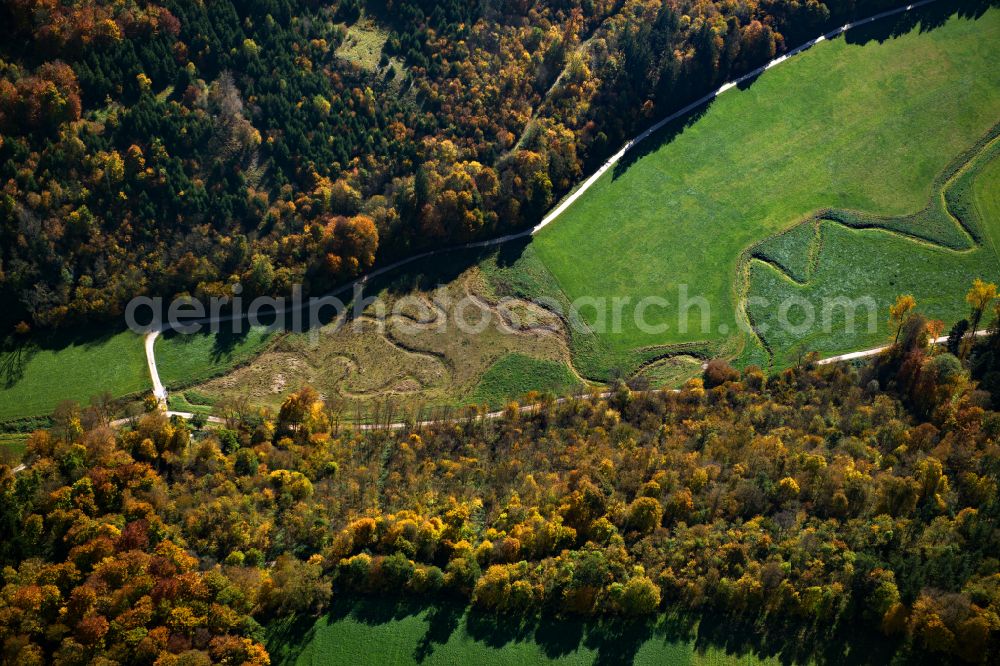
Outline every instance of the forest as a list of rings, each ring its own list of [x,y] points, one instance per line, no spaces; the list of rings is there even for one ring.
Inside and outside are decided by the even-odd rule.
[[[377,262],[425,249],[504,233],[538,221],[549,207],[637,130],[743,71],[749,70],[836,21],[895,5],[894,0],[585,0],[488,0],[483,2],[263,0],[205,2],[187,0],[11,0],[0,7],[6,37],[0,45],[0,306],[2,330],[19,332],[116,318],[135,294],[227,296],[239,281],[247,294],[284,294],[299,282],[315,294],[363,272]],[[370,72],[336,53],[358,17],[370,17],[386,32],[381,64],[397,59],[403,65]]]
[[[800,646],[820,646],[838,631],[877,633],[907,655],[969,663],[993,663],[1000,653],[1000,546],[998,486],[1000,479],[1000,312],[995,285],[976,282],[967,297],[971,315],[953,329],[946,346],[931,346],[942,325],[924,318],[911,297],[902,296],[891,311],[896,343],[868,364],[817,364],[812,356],[770,378],[753,366],[741,372],[718,360],[679,391],[646,391],[620,383],[611,392],[558,400],[542,395],[532,410],[510,403],[500,419],[485,419],[475,410],[430,425],[362,430],[308,386],[290,395],[277,412],[230,406],[224,427],[206,430],[204,420],[168,419],[155,405],[116,431],[107,400],[59,406],[50,429],[32,434],[22,471],[0,464],[0,648],[5,663],[269,663],[261,626],[281,616],[320,614],[339,596],[403,594],[420,599],[453,598],[514,622],[535,616],[616,617],[636,623],[668,609],[721,614],[733,621],[798,637]]]

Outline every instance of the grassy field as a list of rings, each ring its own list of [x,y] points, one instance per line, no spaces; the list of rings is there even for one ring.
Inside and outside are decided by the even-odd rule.
[[[33,417],[48,416],[59,402],[70,399],[86,405],[92,396],[107,390],[116,398],[141,394],[151,389],[142,337],[130,331],[104,335],[85,333],[74,335],[60,333],[32,337],[17,344],[9,343],[0,350],[0,423]],[[223,373],[257,355],[270,341],[262,330],[255,330],[242,337],[201,335],[160,337],[156,346],[157,362],[162,381],[169,387],[188,385]]]
[[[1000,259],[1000,158],[995,156],[982,169],[976,176],[973,186],[973,198],[976,214],[980,222],[985,239],[985,243]]]
[[[550,392],[556,395],[568,394],[582,389],[583,385],[565,363],[534,358],[516,353],[512,353],[503,357],[491,366],[484,374],[471,395],[470,400],[477,403],[484,403],[495,408],[502,407],[507,400],[520,398],[531,391],[543,393]]]
[[[836,207],[885,216],[905,215],[921,209],[931,196],[936,176],[956,157],[974,145],[1000,118],[1000,71],[994,66],[1000,42],[1000,10],[992,9],[976,20],[955,17],[929,31],[919,27],[891,38],[892,18],[866,33],[854,33],[823,43],[762,75],[746,89],[727,92],[704,111],[653,138],[617,168],[609,171],[555,223],[538,234],[533,247],[567,297],[629,298],[621,332],[597,332],[608,354],[663,345],[704,342],[735,356],[753,338],[738,331],[742,253],[750,246],[809,217],[814,211]],[[941,261],[941,281],[935,281],[935,298],[960,300],[978,269],[965,263]],[[857,232],[854,241],[872,245],[871,259],[904,254],[913,241],[874,232]],[[671,306],[647,312],[647,322],[669,325],[667,332],[643,332],[631,316],[636,301],[648,296],[666,297]],[[849,251],[836,258],[824,251],[820,269],[852,274],[860,258]],[[801,276],[812,259],[794,253],[795,237],[787,249],[775,248],[776,260]],[[702,327],[700,307],[692,307],[683,318],[677,305],[683,285],[689,297],[705,297],[711,309],[708,327]],[[917,292],[925,278],[922,271],[902,271],[892,289]],[[767,360],[760,350],[745,350],[744,359]]]
[[[338,48],[336,52],[338,56],[356,64],[363,69],[369,71],[375,71],[379,69],[384,46],[389,34],[372,21],[362,18],[353,25],[349,26],[343,26],[346,33],[345,39]]]
[[[194,413],[200,413],[208,415],[212,413],[215,401],[212,398],[205,396],[194,390],[171,392],[168,397],[169,408],[172,410]]]
[[[49,415],[60,401],[70,399],[86,404],[91,396],[106,390],[118,397],[150,389],[142,338],[133,332],[126,331],[117,334],[72,336],[64,333],[35,337],[20,344],[7,346],[0,354],[0,422],[27,417]]]
[[[998,283],[1000,276],[995,199],[999,187],[1000,139],[994,140],[967,161],[960,159],[939,180],[940,190],[927,209],[915,215],[890,219],[875,219],[858,213],[831,211],[825,214],[828,218],[802,224],[807,233],[798,233],[798,255],[812,258],[806,271],[799,276],[780,267],[779,261],[772,261],[771,241],[765,241],[761,253],[768,261],[753,261],[749,269],[749,292],[752,297],[767,300],[748,309],[780,366],[792,363],[799,352],[815,350],[824,355],[876,345],[889,337],[888,323],[884,313],[899,293],[913,293],[922,312],[949,324],[968,314],[962,295],[975,276]],[[843,298],[867,297],[878,308],[859,307],[851,317],[841,308],[824,310],[824,304]],[[773,304],[796,298],[799,304],[790,310],[786,319],[793,327],[784,326]],[[807,329],[807,309],[812,311],[816,321]],[[784,238],[777,239],[783,248],[786,244]],[[906,233],[924,236],[917,240]]]
[[[345,38],[336,51],[337,56],[356,65],[369,73],[384,76],[392,69],[392,80],[399,82],[405,74],[402,61],[395,56],[387,58],[387,62],[383,60],[384,47],[389,33],[376,22],[367,17],[363,16],[351,26],[341,25],[345,32]]]
[[[676,388],[682,386],[688,379],[702,374],[703,360],[685,355],[680,355],[662,359],[643,368],[637,375],[648,380],[650,389],[666,388]]]
[[[162,382],[169,389],[191,385],[222,374],[237,366],[249,361],[264,350],[272,342],[270,333],[264,328],[248,328],[241,336],[228,333],[187,335],[165,334],[158,338],[155,345],[157,368]]]
[[[676,356],[680,350],[692,356],[709,357],[718,352],[718,346],[699,342],[667,346],[652,346],[635,349],[617,348],[608,343],[607,336],[599,334],[578,318],[574,324],[571,318],[572,308],[570,300],[539,256],[534,243],[526,246],[509,246],[480,262],[479,269],[486,280],[490,291],[498,298],[519,298],[542,304],[562,319],[572,354],[572,365],[581,376],[593,381],[606,381],[615,375],[626,375],[638,368],[652,364],[664,357]]]
[[[288,621],[275,623],[269,627],[267,644],[275,666],[304,665],[392,666],[398,664],[487,664],[519,666],[533,664],[589,665],[603,663],[682,666],[705,666],[778,664],[780,660],[748,654],[727,653],[724,649],[712,646],[700,648],[690,636],[677,637],[663,626],[605,626],[574,621],[557,621],[519,628],[515,622],[498,623],[492,619],[471,614],[461,607],[444,603],[432,607],[408,606],[404,603],[365,600],[349,606],[342,601],[330,616],[297,624]]]
[[[24,434],[8,434],[0,433],[0,463],[15,463],[23,457],[26,451],[26,443],[29,435]]]

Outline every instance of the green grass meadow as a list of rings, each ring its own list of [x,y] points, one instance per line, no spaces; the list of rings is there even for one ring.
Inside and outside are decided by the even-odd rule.
[[[155,343],[157,366],[162,384],[169,389],[189,386],[222,374],[235,367],[252,359],[271,343],[272,334],[264,327],[247,327],[241,334],[234,334],[224,331],[215,334],[207,333],[184,335],[169,333],[160,336]]]
[[[117,334],[72,337],[65,334],[40,336],[18,343],[9,343],[0,353],[0,422],[29,417],[49,415],[58,403],[67,399],[86,404],[90,397],[104,391],[110,391],[117,397],[148,390],[150,386],[141,336],[128,330]]]
[[[980,221],[985,239],[985,243],[1000,261],[1000,158],[995,157],[984,166],[975,179],[973,186],[973,200],[977,217]]]
[[[566,322],[570,324],[571,302],[539,255],[536,243],[525,246],[507,246],[481,262],[479,268],[496,294],[501,297],[517,297],[544,304],[559,315]],[[598,334],[584,322],[582,326],[567,325],[573,366],[577,373],[588,380],[606,381],[614,374],[629,374],[636,369],[665,356],[672,356],[681,351],[694,356],[709,357],[719,351],[716,345],[699,342],[669,347],[653,346],[632,349],[616,347],[609,343],[608,336]],[[518,384],[524,384],[524,379],[518,379]]]
[[[1000,261],[995,197],[1000,185],[1000,137],[987,144],[966,162],[959,158],[953,176],[940,181],[940,190],[925,211],[904,218],[876,219],[854,213],[829,212],[838,221],[823,219],[801,225],[809,234],[800,234],[799,255],[812,257],[807,271],[800,275],[776,268],[778,262],[752,261],[749,270],[749,292],[752,297],[767,300],[747,308],[762,337],[774,351],[777,365],[790,365],[801,352],[816,351],[825,356],[880,344],[890,335],[886,312],[899,293],[910,293],[916,298],[919,310],[931,318],[943,320],[948,326],[969,313],[962,296],[974,277],[1000,283]],[[851,316],[844,308],[823,307],[840,299],[853,299],[868,297],[873,307],[858,307]],[[784,321],[775,303],[794,302],[798,303],[785,311]],[[770,240],[764,242],[761,254],[771,257]],[[927,236],[926,240],[905,235],[908,231]]]
[[[0,423],[50,415],[59,402],[70,399],[86,405],[91,397],[107,390],[116,398],[142,394],[151,390],[142,336],[129,331],[106,335],[87,333],[76,336],[60,333],[31,337],[26,340],[9,341],[0,351]],[[168,388],[188,385],[220,374],[252,358],[269,343],[270,337],[264,329],[251,329],[243,336],[222,335],[161,336],[156,343],[157,366],[162,380]]]
[[[843,208],[881,216],[901,216],[921,210],[933,194],[935,179],[959,155],[977,143],[1000,118],[1000,10],[990,9],[977,19],[954,17],[928,31],[919,25],[902,36],[872,38],[850,33],[816,46],[764,74],[746,88],[727,91],[682,127],[670,127],[637,148],[635,155],[607,173],[558,220],[538,234],[532,247],[570,300],[581,297],[630,298],[632,305],[646,296],[666,297],[671,306],[647,311],[647,322],[670,326],[665,333],[642,332],[626,308],[622,332],[599,334],[609,352],[683,343],[706,342],[755,361],[765,358],[751,336],[740,333],[737,325],[746,249],[826,208]],[[879,284],[881,293],[913,291],[928,306],[952,300],[960,301],[972,278],[982,273],[982,264],[932,252],[906,266],[905,256],[919,249],[912,240],[879,232],[853,231],[850,239],[839,238],[848,230],[828,231],[828,240],[849,242],[835,251],[824,248],[815,277],[844,291]],[[801,279],[813,259],[795,252],[805,231],[792,232],[786,247],[773,247],[773,260]],[[678,295],[683,284],[689,296],[703,296],[711,306],[710,330],[702,330],[700,308],[691,308],[684,322],[679,322]],[[875,272],[862,266],[872,260],[894,262]],[[823,344],[847,349],[861,340],[845,335],[841,345]],[[774,340],[774,345],[786,350],[792,340]],[[888,32],[893,19],[878,29]]]
[[[780,664],[779,659],[732,651],[713,645],[700,647],[691,636],[681,635],[664,625],[610,625],[567,620],[520,626],[516,617],[501,619],[479,616],[456,604],[444,602],[433,606],[415,606],[383,600],[360,600],[349,605],[342,601],[329,616],[292,621],[279,621],[267,626],[267,644],[274,666],[366,666],[482,664],[501,666],[524,666],[536,664],[588,665],[601,663],[679,666],[707,666]]]
[[[521,398],[530,391],[560,395],[580,390],[584,387],[567,365],[553,361],[533,358],[522,354],[514,353],[502,357],[487,370],[470,396],[470,401],[477,404],[487,404],[491,407],[498,408],[503,406],[508,400]]]

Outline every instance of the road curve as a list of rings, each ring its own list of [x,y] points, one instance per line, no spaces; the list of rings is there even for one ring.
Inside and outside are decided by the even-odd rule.
[[[327,294],[331,297],[343,294],[365,284],[370,280],[414,262],[431,257],[462,250],[491,247],[535,235],[558,218],[606,172],[621,160],[627,152],[671,122],[687,114],[729,90],[825,40],[831,39],[849,30],[891,16],[907,12],[930,4],[938,0],[922,0],[914,3],[878,13],[869,17],[845,24],[797,47],[709,93],[659,121],[629,141],[576,189],[566,197],[534,227],[520,232],[504,235],[496,238],[427,251],[378,268],[355,280],[342,286]],[[145,338],[146,359],[154,394],[158,401],[165,406],[167,401],[167,392],[160,380],[155,357],[155,341],[162,331],[170,329],[166,323],[163,328],[147,331]],[[236,317],[229,315],[188,321],[184,324],[212,325],[231,321]],[[302,311],[307,302],[278,310],[275,315],[284,315]],[[868,350],[859,354],[878,351]]]
[[[166,406],[167,396],[166,390],[159,377],[158,370],[155,358],[155,342],[160,332],[158,331],[151,331],[146,334],[144,341],[145,352],[147,364],[153,387],[153,394],[157,400],[165,407]]]

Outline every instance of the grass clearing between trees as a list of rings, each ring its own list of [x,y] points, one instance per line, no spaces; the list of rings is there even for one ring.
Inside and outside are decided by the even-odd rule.
[[[91,396],[107,391],[118,397],[149,390],[150,384],[141,337],[129,330],[115,334],[99,335],[57,333],[37,336],[10,343],[0,352],[0,422],[49,415],[59,402],[72,399],[86,405]]]
[[[180,335],[168,332],[157,339],[155,349],[158,371],[162,382],[168,389],[188,386],[225,373],[235,367],[248,362],[267,348],[272,342],[272,334],[262,327],[247,327],[242,334],[236,335],[225,331],[215,334]]]
[[[107,390],[115,398],[141,395],[151,390],[142,337],[134,332],[126,331],[105,335],[87,331],[75,335],[63,332],[32,336],[26,339],[8,341],[0,351],[0,422],[16,429],[18,421],[48,416],[61,401],[70,400],[86,405],[91,397]],[[253,329],[243,336],[219,335],[161,336],[156,343],[157,366],[163,382],[169,388],[189,385],[224,373],[256,356],[271,342],[264,329]]]
[[[378,25],[366,19],[362,19],[349,27],[345,27],[346,35],[344,41],[336,51],[337,55],[356,64],[367,71],[376,71],[380,66],[380,62],[388,34],[384,29],[380,29]]]
[[[337,56],[354,64],[363,70],[384,77],[392,70],[391,79],[398,82],[402,80],[405,75],[404,65],[400,59],[394,56],[382,59],[389,33],[376,22],[367,17],[363,16],[353,24],[342,26],[346,33],[344,40],[336,50]]]
[[[557,390],[582,384],[569,367],[570,354],[561,320],[547,310],[515,300],[502,309],[481,270],[475,266],[453,273],[444,266],[427,262],[406,273],[370,284],[365,297],[377,295],[384,306],[384,318],[375,304],[338,326],[330,323],[313,333],[283,335],[268,350],[235,371],[202,384],[197,391],[213,399],[249,396],[254,403],[277,408],[287,394],[309,383],[325,397],[345,405],[352,412],[367,412],[386,400],[406,409],[427,406],[457,406],[485,402],[498,406],[535,388]],[[426,275],[419,273],[421,266],[430,270]]]
[[[22,459],[26,451],[26,447],[28,435],[24,434],[16,434],[0,433],[0,463],[5,462],[4,456],[9,456],[10,460],[14,461]]]
[[[645,367],[639,372],[639,376],[649,381],[649,385],[651,389],[670,388],[676,388],[683,385],[688,379],[698,376],[702,373],[703,360],[701,359],[685,355],[678,355],[657,361]]]
[[[570,666],[606,663],[626,663],[638,665],[713,666],[780,664],[779,660],[748,654],[732,654],[717,646],[697,646],[694,638],[673,636],[662,627],[615,625],[569,620],[544,622],[532,627],[519,627],[513,617],[506,621],[471,613],[464,607],[448,602],[424,606],[389,600],[360,599],[351,604],[341,601],[331,614],[317,619],[305,618],[297,622],[289,620],[275,622],[267,627],[267,644],[274,666],[336,665],[355,666],[389,666],[419,663],[429,666],[440,664],[491,664],[499,666],[524,666],[536,664],[560,664]]]
[[[1000,10],[990,9],[977,19],[954,17],[929,30],[924,24],[893,37],[894,18],[822,43],[763,74],[746,89],[729,91],[694,116],[648,140],[602,177],[553,224],[538,234],[532,246],[570,300],[581,297],[630,298],[620,333],[598,334],[609,353],[673,344],[707,342],[721,349],[741,350],[753,340],[738,329],[740,267],[745,249],[824,208],[838,207],[883,216],[902,216],[921,209],[930,197],[936,178],[955,157],[975,144],[1000,118],[1000,72],[994,67],[1000,42]],[[977,271],[961,262],[947,262],[953,280],[933,285],[938,301],[959,301]],[[666,333],[646,333],[633,323],[634,303],[647,296],[666,297],[670,306],[647,313],[648,322],[669,324]],[[686,333],[679,330],[678,294],[684,284],[690,297],[703,296],[711,306],[710,331],[701,331],[699,307],[688,311]],[[885,254],[916,247],[911,239],[884,238],[876,232],[853,232],[857,241],[873,245],[871,259],[888,259]],[[919,290],[922,272],[903,273],[892,287],[898,292]],[[851,274],[860,257],[848,251],[829,269]],[[809,259],[787,255],[791,270],[802,270]],[[744,348],[744,358],[767,358]],[[845,348],[855,341],[844,337]]]

